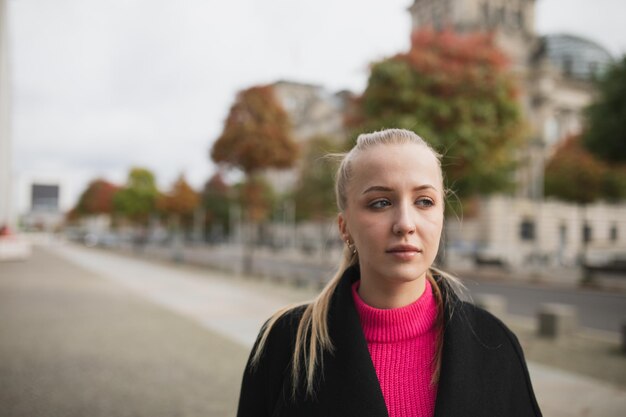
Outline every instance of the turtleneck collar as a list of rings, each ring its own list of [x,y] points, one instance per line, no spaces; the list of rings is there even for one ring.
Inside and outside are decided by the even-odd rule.
[[[434,329],[437,317],[437,307],[436,300],[432,293],[432,286],[427,278],[424,292],[416,301],[409,305],[403,307],[390,309],[380,309],[369,306],[361,299],[357,291],[361,281],[357,281],[352,284],[352,294],[356,309],[358,313],[365,338],[367,342],[395,342],[412,339],[421,336]]]

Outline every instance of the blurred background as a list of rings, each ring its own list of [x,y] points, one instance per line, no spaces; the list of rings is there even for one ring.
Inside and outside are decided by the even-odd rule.
[[[272,311],[286,303],[311,298],[331,276],[343,248],[336,232],[333,181],[335,164],[324,155],[349,149],[360,132],[398,126],[418,132],[440,152],[450,197],[438,264],[463,278],[473,299],[502,318],[516,331],[532,364],[531,371],[545,415],[617,415],[626,405],[626,53],[625,3],[619,1],[513,0],[271,1],[80,1],[0,0],[0,262],[0,415],[233,415],[240,375],[258,328]]]

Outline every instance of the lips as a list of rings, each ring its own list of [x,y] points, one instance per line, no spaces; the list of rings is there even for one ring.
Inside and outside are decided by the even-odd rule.
[[[386,250],[387,253],[399,253],[397,254],[406,253],[420,253],[423,251],[418,248],[412,245],[404,244],[400,244],[402,245],[396,245]]]

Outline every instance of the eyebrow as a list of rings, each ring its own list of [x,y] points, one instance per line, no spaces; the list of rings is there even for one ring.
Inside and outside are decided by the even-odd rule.
[[[362,194],[366,194],[370,192],[390,192],[394,191],[394,189],[389,187],[376,185],[374,186],[369,187],[365,190],[364,190]],[[426,189],[430,189],[435,190],[437,189],[433,186],[429,184],[425,184],[425,185],[418,186],[413,188],[413,191],[420,191]]]

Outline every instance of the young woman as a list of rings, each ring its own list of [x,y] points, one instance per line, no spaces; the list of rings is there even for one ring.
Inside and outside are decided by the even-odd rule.
[[[418,135],[406,130],[391,129],[359,136],[355,147],[343,157],[336,178],[339,232],[346,244],[343,259],[336,275],[312,302],[278,311],[262,329],[244,373],[238,412],[238,417],[277,416],[388,416],[392,417],[417,416],[541,416],[533,391],[521,348],[514,334],[497,318],[457,297],[453,288],[460,286],[456,280],[432,266],[438,250],[443,225],[445,192],[439,157]]]

